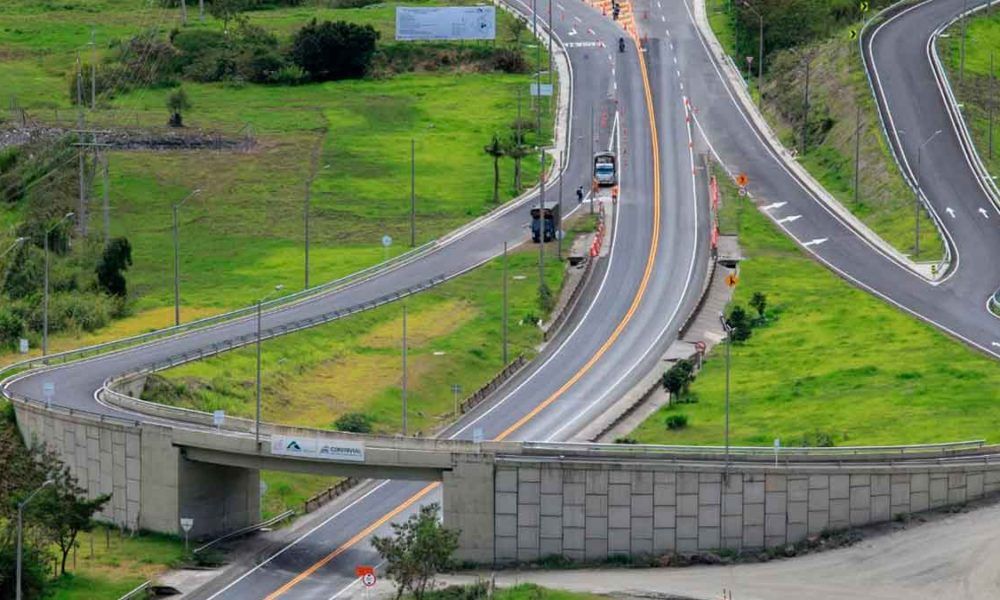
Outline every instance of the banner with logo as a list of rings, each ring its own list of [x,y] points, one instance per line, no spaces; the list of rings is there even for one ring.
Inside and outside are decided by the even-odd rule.
[[[363,462],[365,459],[363,443],[343,440],[330,440],[300,437],[274,436],[271,439],[271,452],[276,455],[293,456],[310,459],[316,459],[340,461]]]
[[[396,7],[396,39],[402,41],[425,40],[493,40],[496,36],[496,12],[494,6],[413,7],[401,7]]]

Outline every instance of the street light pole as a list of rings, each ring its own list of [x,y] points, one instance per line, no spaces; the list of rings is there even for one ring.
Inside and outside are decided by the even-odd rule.
[[[201,192],[201,189],[196,189],[183,199],[172,206],[173,222],[174,267],[174,282],[175,326],[180,326],[179,271],[179,227],[178,212],[180,207],[188,200]]]
[[[724,315],[720,314],[720,320],[726,335],[726,364],[725,387],[725,431],[724,435],[725,453],[725,473],[728,473],[730,458],[730,442],[729,438],[730,422],[730,373],[731,357],[732,329],[729,325]]]
[[[407,309],[405,301],[402,306],[402,391],[401,395],[402,405],[402,431],[403,437],[407,435],[407,364]]]
[[[261,329],[262,313],[262,304],[270,298],[273,294],[282,290],[284,286],[280,284],[275,286],[274,291],[257,301],[256,322],[256,405],[255,428],[255,444],[259,453],[260,449],[260,432],[262,401],[262,333]]]
[[[16,600],[22,600],[22,570],[23,538],[23,511],[27,504],[43,489],[55,483],[52,479],[48,479],[40,486],[36,489],[24,500],[18,504],[17,521],[17,541],[16,570]]]
[[[758,107],[762,105],[763,88],[762,90],[763,80],[762,70],[763,64],[764,42],[764,23],[762,14],[750,4],[747,0],[743,0],[743,5],[757,16],[759,21],[759,43],[758,66]]]
[[[914,210],[915,220],[915,236],[914,257],[919,257],[920,222],[919,218],[920,212],[920,198],[922,197],[921,170],[921,161],[923,148],[939,135],[943,130],[939,129],[930,136],[918,147],[917,160],[917,172],[915,177],[917,185],[917,194],[915,200]]]
[[[48,327],[49,289],[49,266],[50,262],[49,255],[49,235],[64,222],[75,215],[72,211],[62,217],[57,223],[48,229],[45,233],[43,242],[44,246],[44,282],[43,305],[43,331],[42,352],[43,358],[47,353]]]

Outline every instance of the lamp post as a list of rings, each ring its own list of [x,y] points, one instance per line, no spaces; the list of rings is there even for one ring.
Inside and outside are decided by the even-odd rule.
[[[730,420],[730,374],[732,333],[732,329],[728,323],[724,315],[720,313],[719,318],[726,335],[726,364],[725,387],[725,431],[724,435],[725,453],[725,468],[724,473],[728,474],[730,458],[730,442],[729,438]]]
[[[918,147],[917,158],[917,172],[915,177],[917,185],[917,194],[915,200],[914,210],[915,222],[915,237],[914,256],[915,258],[919,256],[920,223],[919,218],[920,199],[922,195],[921,176],[921,161],[923,148],[939,135],[943,130],[939,129],[930,136]]]
[[[743,0],[742,5],[757,15],[759,22],[759,44],[758,67],[758,107],[761,106],[763,93],[762,86],[763,82],[762,75],[764,44],[764,23],[762,14],[750,4],[747,0]]]
[[[258,452],[260,449],[260,430],[262,398],[262,339],[261,334],[262,304],[284,288],[283,283],[275,286],[274,290],[266,296],[257,301],[256,322],[256,405],[255,428],[255,441]]]
[[[17,247],[22,243],[28,239],[25,237],[19,237],[0,255],[0,259],[4,258],[7,254]]]
[[[179,295],[179,230],[178,211],[181,206],[190,199],[201,192],[201,189],[195,189],[183,199],[172,206],[173,222],[174,269],[174,282],[175,326],[180,325],[180,311],[179,306],[180,302]]]
[[[55,482],[51,479],[47,479],[42,485],[37,488],[22,501],[18,503],[17,522],[17,544],[16,567],[16,600],[22,600],[22,565],[23,543],[23,511],[27,504],[41,491]]]
[[[44,282],[43,305],[43,330],[42,353],[44,357],[47,353],[48,325],[49,289],[49,235],[64,222],[74,216],[74,212],[69,212],[62,217],[58,222],[48,229],[45,233],[43,242],[44,246]]]

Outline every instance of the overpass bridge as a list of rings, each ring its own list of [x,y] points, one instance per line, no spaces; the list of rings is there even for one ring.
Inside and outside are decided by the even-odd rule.
[[[405,479],[433,482],[441,487],[446,525],[460,530],[460,559],[484,563],[527,561],[554,554],[589,561],[619,554],[783,546],[830,529],[887,521],[896,515],[963,503],[1000,491],[1000,446],[986,446],[980,441],[933,445],[842,448],[730,448],[731,460],[723,460],[723,448],[520,442],[491,442],[365,435],[265,424],[257,432],[252,420],[228,417],[218,425],[211,414],[150,403],[131,396],[143,385],[141,376],[107,382],[96,395],[102,403],[137,420],[55,408],[24,398],[14,398],[17,419],[25,437],[48,441],[91,494],[111,493],[113,501],[102,516],[122,526],[177,533],[180,517],[194,518],[194,537],[211,536],[256,522],[260,515],[259,470],[278,470],[379,479]]]

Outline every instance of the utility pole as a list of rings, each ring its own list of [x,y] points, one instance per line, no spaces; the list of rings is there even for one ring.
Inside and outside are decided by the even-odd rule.
[[[962,32],[960,50],[960,81],[964,81],[964,71],[966,52],[967,22],[968,0],[963,0],[962,27]]]
[[[807,150],[808,138],[808,124],[810,105],[809,95],[811,58],[807,51],[805,55],[805,84],[803,108],[804,112],[801,137],[801,155],[805,155]]]
[[[199,0],[199,19],[200,21],[204,21],[204,0]]]
[[[545,206],[545,154],[543,148],[539,147],[540,165],[540,183],[539,204],[540,212],[539,216],[540,220],[539,225],[539,292],[545,286],[544,271],[545,228],[546,228],[544,204]]]
[[[97,58],[96,54],[95,31],[93,28],[91,31],[91,40],[89,44],[91,48],[91,56],[92,60],[91,71],[91,110],[96,110],[96,68]]]
[[[562,201],[564,197],[563,194],[563,179],[565,178],[558,174],[558,192],[556,206],[558,210],[556,227],[557,247],[557,258],[560,262],[562,259],[562,242],[563,238],[562,225]],[[561,169],[562,168],[564,157],[561,151],[559,164]]]
[[[102,180],[103,202],[102,206],[103,212],[103,219],[104,239],[105,245],[110,241],[110,209],[109,194],[110,190],[109,175],[109,159],[105,151],[101,153],[102,173]]]
[[[988,153],[989,160],[993,160],[994,138],[994,115],[996,111],[996,104],[997,100],[996,91],[995,57],[995,53],[991,51],[990,70],[990,90],[989,113]]]
[[[49,237],[52,231],[61,226],[63,222],[75,215],[70,211],[62,217],[55,225],[46,230],[43,241],[44,251],[44,273],[43,277],[44,281],[43,302],[43,328],[42,351],[43,357],[47,355],[48,345],[48,318],[49,296],[49,276],[50,266]]]
[[[856,115],[855,144],[854,177],[854,202],[857,206],[860,201],[860,191],[859,184],[860,172],[859,168],[860,156],[861,117],[861,99],[857,98]]]
[[[757,16],[759,21],[759,43],[758,66],[758,107],[762,105],[763,89],[763,70],[764,38],[764,23],[762,14],[746,0],[743,0],[743,5]],[[749,84],[749,73],[748,74],[748,86]]]
[[[407,341],[407,308],[405,302],[402,306],[402,432],[403,436],[407,436]]]
[[[180,4],[181,24],[183,25],[187,25],[187,19],[186,0],[180,0]]]
[[[87,234],[87,200],[85,176],[85,151],[82,142],[78,149],[78,165],[79,195],[77,217],[77,223],[79,232],[81,237],[85,238]],[[82,140],[84,124],[83,101],[83,93],[82,66],[79,55],[77,53],[77,75],[76,96],[78,108],[78,135]]]
[[[725,467],[724,474],[728,476],[728,471],[730,460],[730,442],[729,438],[730,422],[730,389],[731,381],[730,377],[731,367],[731,359],[732,329],[728,323],[724,315],[720,313],[720,320],[726,335],[726,364],[725,387],[725,430],[724,434],[725,454]]]
[[[411,248],[415,247],[415,140],[411,137],[411,176],[410,181],[411,185],[410,204],[410,241]]]
[[[533,35],[535,39],[536,51],[536,78],[535,103],[538,125],[536,131],[537,138],[540,140],[541,134],[541,97],[540,93],[541,75],[540,69],[541,67],[541,42],[538,36],[537,0],[533,0],[531,5],[533,24]]]
[[[322,147],[323,141],[323,136],[317,142],[314,148],[311,158],[310,173],[305,184],[305,194],[303,210],[304,224],[304,289],[310,289],[310,240],[311,188],[318,169],[318,162]]]
[[[506,366],[508,363],[508,244],[505,240],[504,245],[502,265],[502,363]]]
[[[552,8],[553,0],[548,0],[548,60],[549,82],[550,87],[554,84],[553,54],[552,15]]]
[[[593,165],[595,150],[595,137],[594,127],[595,117],[593,104],[591,104],[590,111],[590,151],[589,160],[592,162],[589,164]],[[594,215],[594,197],[593,184],[590,195],[590,215]]]

